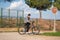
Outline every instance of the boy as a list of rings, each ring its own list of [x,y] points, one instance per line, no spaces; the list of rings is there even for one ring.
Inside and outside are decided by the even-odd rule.
[[[30,18],[31,14],[28,14],[26,24],[25,23],[26,28],[26,32],[28,32],[30,28],[30,23],[31,25],[30,21]]]

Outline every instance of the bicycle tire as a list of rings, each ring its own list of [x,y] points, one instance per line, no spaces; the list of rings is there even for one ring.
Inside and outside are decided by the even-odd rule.
[[[39,26],[35,26],[35,27],[32,27],[32,33],[35,34],[40,34],[40,27]],[[36,31],[35,29],[36,28]]]
[[[18,28],[18,33],[21,35],[25,34],[26,32],[25,26],[24,25],[19,27]]]

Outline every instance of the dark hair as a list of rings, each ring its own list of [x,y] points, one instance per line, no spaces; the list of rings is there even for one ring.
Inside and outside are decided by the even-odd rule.
[[[31,14],[28,14],[28,16],[31,16]]]

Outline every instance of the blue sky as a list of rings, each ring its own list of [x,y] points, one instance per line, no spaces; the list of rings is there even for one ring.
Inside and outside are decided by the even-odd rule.
[[[39,10],[34,9],[36,8],[30,8],[27,4],[26,5],[24,0],[23,0],[17,0],[13,1],[11,3],[7,2],[0,2],[0,9],[1,7],[5,8],[16,9],[20,10],[24,10],[24,16],[26,17],[28,13],[31,13],[31,17],[34,18],[39,18],[40,14],[39,16]],[[45,19],[53,19],[54,17],[53,12],[52,14],[51,10],[46,10],[48,11],[42,11],[42,18]],[[60,12],[58,11],[56,15],[56,19],[60,19]],[[13,14],[11,15],[14,15],[15,17],[16,13],[15,15]],[[0,1],[1,1],[2,0],[0,0]]]

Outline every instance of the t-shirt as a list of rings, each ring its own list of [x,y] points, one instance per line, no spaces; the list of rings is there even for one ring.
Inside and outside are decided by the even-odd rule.
[[[24,23],[29,22],[31,22],[31,20],[26,19],[25,18]]]
[[[28,18],[29,17],[31,16],[29,16],[24,19],[24,23],[29,22],[31,22],[31,18],[29,21]]]

